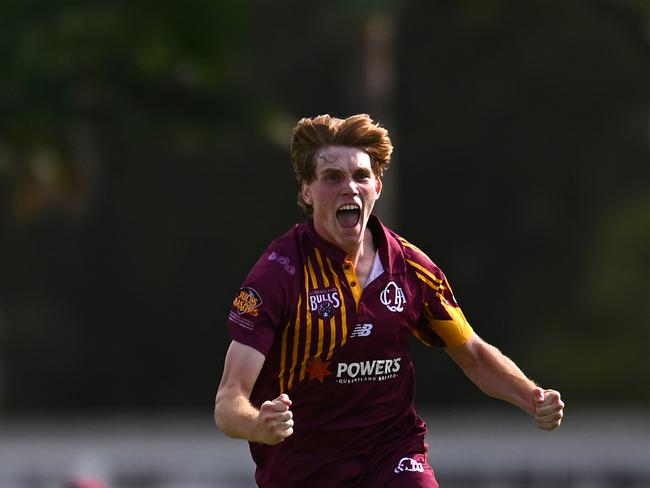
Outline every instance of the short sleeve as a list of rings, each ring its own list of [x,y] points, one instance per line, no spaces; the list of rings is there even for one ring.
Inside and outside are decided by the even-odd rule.
[[[407,262],[415,273],[422,286],[422,314],[413,334],[425,344],[447,347],[455,347],[463,344],[469,340],[474,332],[459,306],[446,277],[440,268],[433,263],[425,254],[415,247],[411,246]]]
[[[248,275],[235,295],[227,320],[230,334],[233,340],[254,348],[267,356],[273,344],[277,331],[288,315],[290,290],[293,277],[297,272],[296,268],[290,264],[290,259],[280,254],[269,247],[260,258]]]

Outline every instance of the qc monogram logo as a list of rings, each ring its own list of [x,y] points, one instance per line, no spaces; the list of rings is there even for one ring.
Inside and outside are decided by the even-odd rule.
[[[380,301],[392,312],[402,312],[404,309],[403,304],[407,302],[403,291],[394,281],[390,281],[383,290],[380,295]]]

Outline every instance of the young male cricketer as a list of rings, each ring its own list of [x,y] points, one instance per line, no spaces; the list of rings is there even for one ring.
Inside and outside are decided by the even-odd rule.
[[[291,150],[294,169],[300,182],[299,201],[309,218],[272,242],[252,269],[236,296],[227,322],[232,336],[216,398],[215,424],[230,437],[248,439],[256,466],[256,482],[263,488],[317,487],[438,487],[435,477],[427,459],[426,426],[414,410],[415,376],[407,345],[411,334],[429,346],[441,346],[476,385],[488,395],[508,401],[532,415],[539,428],[554,431],[561,423],[564,405],[559,392],[542,388],[526,377],[513,362],[474,333],[460,309],[444,274],[422,251],[383,225],[371,212],[382,190],[381,176],[389,165],[392,146],[387,131],[363,113],[342,120],[328,115],[301,119],[293,131]]]

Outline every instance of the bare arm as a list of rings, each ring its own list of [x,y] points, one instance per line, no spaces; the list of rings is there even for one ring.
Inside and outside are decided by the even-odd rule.
[[[292,413],[289,409],[291,401],[285,393],[273,400],[264,402],[258,411],[248,400],[266,358],[259,351],[233,340],[230,346],[226,356],[222,378],[216,395],[214,419],[217,427],[229,436],[272,445],[280,442],[293,433],[293,426]]]
[[[448,348],[447,352],[463,371],[468,378],[473,382],[486,394],[492,397],[504,400],[517,406],[528,413],[534,416],[539,428],[552,431],[560,425],[563,414],[564,403],[561,401],[559,392],[552,390],[545,390],[539,387],[520,370],[515,363],[503,354],[495,347],[485,342],[478,335],[474,335],[464,344],[454,348]]]

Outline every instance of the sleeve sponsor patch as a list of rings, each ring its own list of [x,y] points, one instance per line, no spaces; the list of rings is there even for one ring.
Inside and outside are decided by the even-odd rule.
[[[233,302],[233,306],[239,316],[246,314],[253,317],[257,317],[259,314],[259,307],[262,303],[262,299],[259,293],[251,287],[243,287],[238,292]]]
[[[253,319],[259,316],[259,308],[262,303],[262,299],[259,293],[254,289],[250,287],[243,287],[238,291],[232,304],[233,308],[229,314],[229,320],[234,323],[250,331],[254,331],[254,324]]]

